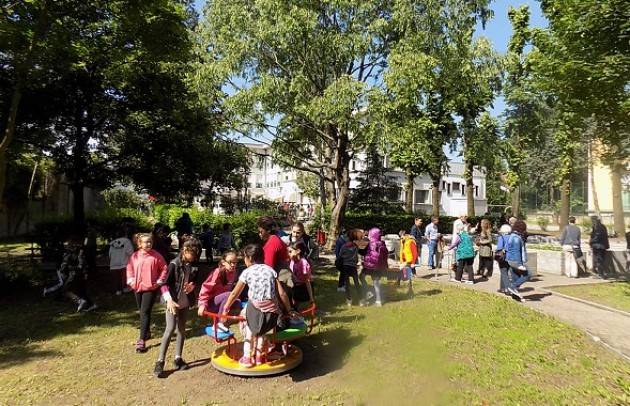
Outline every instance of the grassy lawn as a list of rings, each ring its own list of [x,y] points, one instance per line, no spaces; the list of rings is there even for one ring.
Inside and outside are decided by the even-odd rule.
[[[424,281],[415,282],[415,297],[408,299],[403,289],[388,288],[388,301],[383,308],[346,308],[342,294],[336,292],[336,276],[330,268],[319,267],[316,293],[323,318],[312,335],[298,342],[304,353],[304,363],[288,375],[262,379],[243,379],[222,374],[210,366],[209,357],[214,345],[207,337],[200,336],[202,321],[192,316],[183,357],[194,366],[188,371],[174,373],[165,379],[155,379],[151,373],[157,354],[158,338],[151,339],[149,353],[135,355],[133,347],[137,334],[138,321],[132,296],[97,296],[101,310],[87,314],[75,314],[70,304],[22,294],[0,299],[0,404],[311,404],[315,405],[356,404],[479,404],[628,404],[630,400],[630,365],[592,342],[576,329],[500,297]],[[153,337],[160,337],[163,327],[163,306],[155,305]],[[173,344],[167,367],[172,368]]]
[[[617,282],[594,284],[587,284],[571,286],[555,287],[553,290],[566,295],[590,301],[623,311],[630,312],[630,282],[627,281],[623,282]]]

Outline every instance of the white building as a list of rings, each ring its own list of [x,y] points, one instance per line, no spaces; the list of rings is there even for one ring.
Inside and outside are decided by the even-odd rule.
[[[302,191],[297,184],[297,170],[282,167],[271,159],[271,147],[257,144],[244,144],[253,152],[251,171],[248,178],[248,192],[251,197],[261,196],[279,203],[314,204]],[[449,172],[443,175],[441,182],[441,199],[440,210],[441,214],[455,216],[466,213],[467,205],[463,163],[449,162]],[[414,211],[419,212],[430,213],[432,209],[432,182],[428,176],[424,175],[415,179],[413,197]],[[475,213],[482,214],[487,211],[486,188],[485,174],[475,169],[473,176],[475,207]],[[350,189],[356,188],[358,184],[357,178],[361,171],[365,169],[365,156],[361,155],[350,162]],[[384,161],[385,167],[389,169],[389,175],[398,184],[401,191],[400,198],[402,203],[405,199],[403,187],[406,180],[403,172],[397,168],[390,168],[387,156]]]

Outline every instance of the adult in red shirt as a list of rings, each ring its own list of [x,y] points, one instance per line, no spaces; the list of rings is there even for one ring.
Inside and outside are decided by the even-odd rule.
[[[282,269],[287,269],[289,260],[288,255],[288,250],[286,244],[274,233],[275,223],[272,217],[264,216],[259,218],[257,223],[259,235],[263,243],[264,259],[264,263],[278,272]]]

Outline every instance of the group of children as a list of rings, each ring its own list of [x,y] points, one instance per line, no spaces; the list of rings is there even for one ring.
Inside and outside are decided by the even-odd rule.
[[[390,272],[388,264],[389,251],[382,239],[382,231],[376,227],[369,230],[366,235],[364,231],[359,229],[352,229],[343,234],[337,239],[334,250],[336,259],[334,264],[339,272],[338,290],[345,292],[347,306],[353,306],[352,290],[349,279],[353,281],[356,301],[361,306],[368,305],[373,298],[375,305],[379,307],[383,305],[384,299],[381,283],[381,278],[395,278],[399,284],[401,279],[411,280],[404,271],[410,264],[401,259],[402,274],[395,272]],[[372,287],[367,283],[367,275],[372,279]],[[359,275],[360,265],[362,269]],[[359,256],[363,258],[359,261]]]

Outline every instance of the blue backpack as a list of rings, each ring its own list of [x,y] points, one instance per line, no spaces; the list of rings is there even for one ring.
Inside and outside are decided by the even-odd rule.
[[[463,259],[474,258],[475,254],[473,243],[472,239],[466,231],[462,231],[459,235],[460,241],[458,246],[456,250],[456,259]]]

